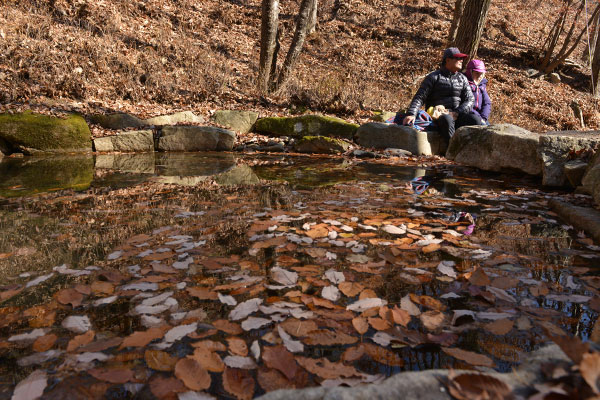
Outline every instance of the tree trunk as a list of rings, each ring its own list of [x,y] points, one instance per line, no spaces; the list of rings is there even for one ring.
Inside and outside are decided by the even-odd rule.
[[[599,83],[600,75],[600,40],[597,40],[595,48],[593,52],[591,79],[593,93],[596,98],[600,96],[600,87]]]
[[[307,34],[309,35],[315,32],[317,23],[318,21],[318,0],[314,0],[313,4],[309,12],[309,20],[307,30]]]
[[[459,25],[463,11],[464,7],[465,0],[456,0],[452,23],[449,31],[448,44],[452,44],[455,42],[456,38],[457,29]]]
[[[279,77],[273,91],[277,91],[285,82],[288,79],[292,69],[296,62],[301,52],[307,34],[307,30],[310,17],[311,6],[315,3],[316,0],[302,0],[298,16],[295,33],[289,50],[280,72]]]
[[[465,6],[457,28],[456,37],[454,44],[462,52],[468,54],[470,59],[476,56],[485,23],[491,2],[491,0],[466,0]]]
[[[269,85],[271,74],[271,70],[274,64],[273,59],[275,53],[279,11],[279,0],[262,0],[262,7],[261,35],[260,46],[260,50],[259,69],[257,87],[259,91],[265,93],[269,91]]]

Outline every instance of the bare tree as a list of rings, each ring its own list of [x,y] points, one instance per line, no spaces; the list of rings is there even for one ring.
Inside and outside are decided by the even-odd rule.
[[[596,40],[595,47],[593,50],[592,66],[591,75],[592,90],[595,98],[600,96],[600,87],[599,83],[600,75],[600,40]]]
[[[302,0],[296,23],[296,29],[291,44],[284,62],[281,67],[278,75],[277,72],[277,58],[282,31],[278,31],[278,0],[262,0],[261,51],[259,65],[258,88],[261,92],[266,93],[277,91],[286,81],[289,77],[294,66],[300,54],[310,27],[316,25],[317,0]]]
[[[578,6],[574,5],[574,0],[564,0],[563,6],[552,28],[541,49],[541,54],[537,63],[537,69],[546,74],[553,71],[567,59],[579,44],[583,36],[586,32],[586,27],[582,28],[578,35],[575,34],[578,20],[585,6],[585,1],[580,1]],[[598,4],[587,22],[588,26],[597,18],[600,11],[600,4]],[[572,12],[574,7],[576,7],[568,31],[566,28],[569,16]]]
[[[491,0],[465,0],[464,7],[456,33],[454,44],[457,47],[464,53],[468,54],[471,59],[476,56],[491,2]]]
[[[456,0],[455,5],[454,11],[453,18],[449,32],[448,43],[451,44],[455,43],[457,30],[460,22],[464,7],[465,0]]]

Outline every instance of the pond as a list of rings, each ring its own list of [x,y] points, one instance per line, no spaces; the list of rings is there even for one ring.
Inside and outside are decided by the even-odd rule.
[[[548,210],[548,201],[554,197],[578,203],[590,202],[588,197],[542,190],[534,179],[514,175],[486,174],[440,161],[394,158],[365,160],[331,157],[213,153],[175,154],[147,153],[0,160],[0,369],[0,398],[10,398],[17,383],[36,370],[44,371],[46,394],[64,398],[91,386],[111,398],[162,397],[161,387],[172,392],[203,391],[219,398],[247,398],[280,388],[375,382],[402,371],[438,368],[510,370],[552,336],[565,335],[587,341],[597,333],[600,248]],[[418,195],[408,182],[418,177],[430,185]]]

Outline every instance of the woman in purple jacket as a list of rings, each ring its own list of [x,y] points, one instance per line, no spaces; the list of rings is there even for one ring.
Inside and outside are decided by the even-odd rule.
[[[491,111],[491,101],[487,91],[487,80],[484,76],[486,71],[483,61],[475,59],[468,62],[465,74],[469,82],[474,98],[473,112],[481,117],[482,121],[487,125],[489,125],[488,119]]]

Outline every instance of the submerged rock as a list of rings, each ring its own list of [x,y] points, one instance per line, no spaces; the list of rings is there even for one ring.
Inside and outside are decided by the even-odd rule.
[[[164,126],[158,141],[157,149],[161,151],[227,151],[232,149],[235,141],[236,136],[234,132],[220,128],[205,126]]]
[[[212,121],[227,128],[240,133],[247,133],[251,131],[258,118],[258,113],[250,111],[226,110],[217,110],[211,118]]]
[[[278,136],[302,137],[305,136],[324,136],[345,138],[351,140],[358,128],[357,124],[350,123],[338,118],[319,115],[305,115],[297,117],[270,117],[257,120],[255,124],[255,131],[266,134]]]
[[[582,180],[582,185],[581,190],[585,193],[592,195],[596,204],[600,205],[600,151],[596,151],[596,153],[592,159],[589,164],[586,172]]]
[[[304,153],[320,153],[329,154],[342,153],[346,151],[350,148],[350,144],[342,140],[338,139],[321,136],[306,136],[298,140],[294,147],[297,152]]]
[[[600,211],[590,207],[582,207],[573,205],[565,202],[559,201],[555,199],[551,199],[549,202],[551,209],[559,215],[564,220],[578,229],[587,232],[596,242],[600,242]]]
[[[355,137],[355,141],[360,145],[367,148],[384,149],[393,148],[405,150],[416,155],[425,155],[442,154],[445,149],[445,144],[443,140],[437,132],[429,132],[419,131],[411,127],[394,124],[372,122],[361,125],[357,131]]]
[[[501,171],[505,170],[520,171],[532,175],[542,175],[542,164],[538,153],[539,135],[514,125],[508,124],[486,126],[468,126],[459,128],[451,139],[446,153],[446,157],[457,162],[489,171]]]
[[[600,134],[596,131],[587,132],[569,131],[561,131],[557,132],[550,132],[540,136],[539,148],[539,152],[543,165],[543,184],[547,186],[564,186],[570,184],[564,171],[565,164],[575,153],[592,151],[600,145]]]
[[[0,149],[3,153],[22,152],[26,154],[32,154],[48,152],[90,152],[92,148],[91,135],[88,125],[82,117],[77,115],[71,115],[65,118],[61,118],[26,112],[18,114],[0,114]]]
[[[111,152],[115,151],[126,152],[150,152],[154,151],[154,145],[153,132],[150,130],[144,130],[140,131],[130,131],[122,132],[117,135],[102,137],[94,140],[94,149],[98,152]]]

